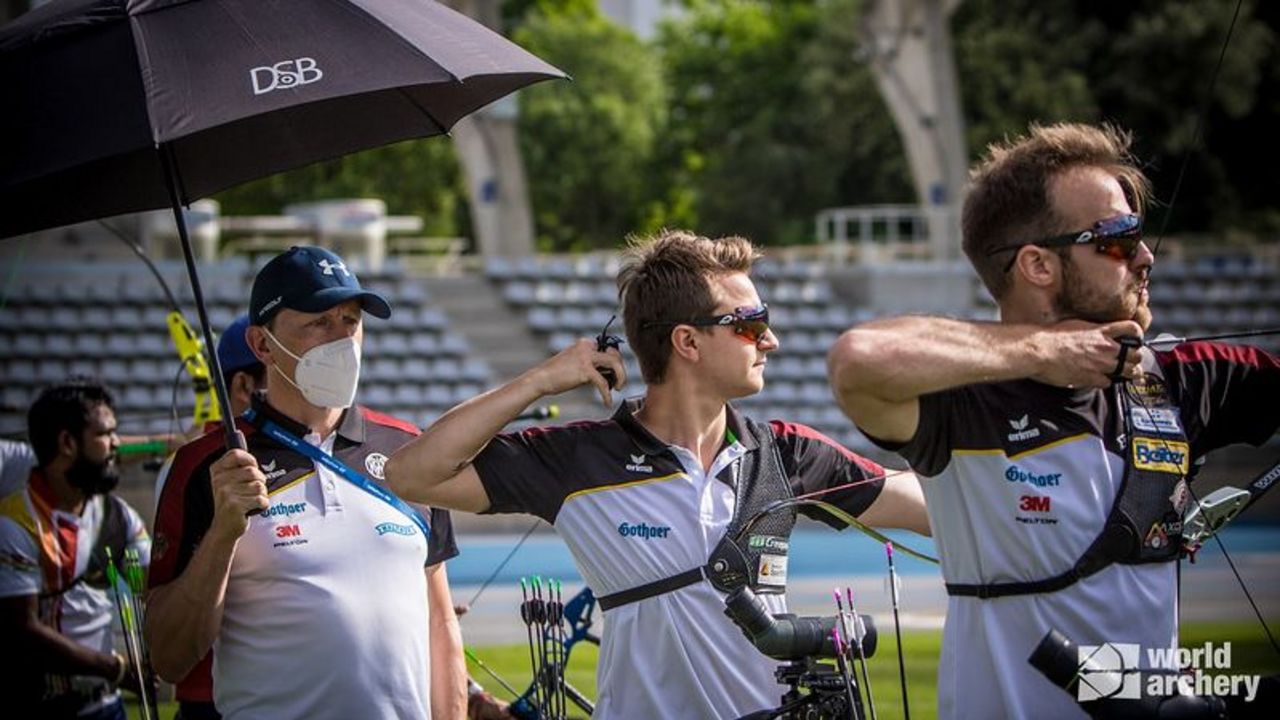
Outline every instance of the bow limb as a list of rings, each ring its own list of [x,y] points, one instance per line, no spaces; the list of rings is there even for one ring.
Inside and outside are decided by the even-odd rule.
[[[214,393],[214,388],[207,360],[203,351],[203,343],[190,325],[179,311],[175,309],[170,311],[167,317],[167,324],[173,344],[185,367],[192,384],[194,398],[193,423],[196,428],[203,428],[207,423],[219,421],[222,417]]]
[[[855,487],[881,481],[894,476],[910,474],[911,470],[891,470],[879,475],[829,487],[771,503],[747,520],[737,534],[734,540],[740,543],[760,520],[772,513],[787,508],[806,506],[817,507],[849,526],[873,538],[882,545],[887,543],[899,551],[930,563],[939,564],[939,560],[925,553],[917,551],[889,538],[882,533],[860,521],[853,515],[830,503],[815,499],[822,496]]]

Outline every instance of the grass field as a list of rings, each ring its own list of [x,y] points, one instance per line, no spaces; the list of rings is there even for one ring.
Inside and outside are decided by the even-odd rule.
[[[1182,647],[1195,647],[1208,642],[1232,642],[1232,674],[1280,674],[1280,658],[1269,645],[1259,625],[1243,623],[1186,625],[1182,628]],[[934,718],[936,710],[936,675],[941,636],[940,631],[910,631],[902,633],[910,707],[914,718]],[[887,720],[902,718],[902,703],[896,656],[896,645],[891,630],[882,635],[876,657],[869,663],[878,717]],[[475,655],[512,685],[522,690],[527,685],[530,674],[528,649],[523,645],[474,648]],[[574,648],[567,677],[569,682],[591,698],[596,697],[595,675],[596,647],[582,643]],[[469,670],[479,682],[496,695],[509,698],[497,682],[469,661]],[[160,707],[160,720],[171,720],[177,706],[168,702]],[[142,717],[135,706],[130,708],[130,718]]]

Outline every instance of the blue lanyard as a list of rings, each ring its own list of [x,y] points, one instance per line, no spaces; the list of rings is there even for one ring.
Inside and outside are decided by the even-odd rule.
[[[272,439],[292,450],[302,454],[335,473],[360,489],[384,502],[405,515],[422,531],[425,541],[430,542],[430,531],[428,523],[419,513],[400,498],[379,485],[372,482],[320,448],[298,438],[271,420],[264,419],[259,429]],[[248,409],[242,416],[253,425],[257,413],[252,409]]]

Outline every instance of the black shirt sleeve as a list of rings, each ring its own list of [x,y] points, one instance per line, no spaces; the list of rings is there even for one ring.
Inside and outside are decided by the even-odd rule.
[[[579,475],[576,449],[584,439],[580,430],[567,426],[552,428],[531,428],[520,432],[497,435],[475,459],[473,463],[490,501],[490,507],[484,513],[525,513],[534,515],[552,524],[565,498],[582,484],[575,479]]]
[[[440,508],[431,508],[429,520],[431,534],[428,544],[427,568],[455,557],[459,554],[449,512]]]
[[[820,499],[841,509],[856,517],[866,510],[877,498],[884,484],[884,468],[872,461],[856,454],[814,429],[804,425],[774,420],[770,424],[794,493],[798,495],[848,484],[852,487],[822,495]],[[799,512],[837,528],[845,525],[818,508],[801,507]]]
[[[1155,353],[1171,395],[1180,408],[1184,428],[1191,443],[1193,455],[1201,456],[1213,450],[1235,443],[1263,444],[1272,436],[1280,425],[1280,359],[1256,348],[1218,343],[1194,342],[1180,345],[1170,351]]]
[[[966,401],[965,394],[970,389],[965,387],[920,396],[917,428],[913,437],[905,443],[892,443],[867,435],[870,440],[879,447],[897,453],[906,460],[916,473],[924,477],[937,476],[950,462],[953,445],[951,425],[956,407]],[[971,397],[967,400],[972,403],[975,399]]]

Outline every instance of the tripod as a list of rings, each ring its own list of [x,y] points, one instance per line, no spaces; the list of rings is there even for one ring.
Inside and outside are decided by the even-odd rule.
[[[775,672],[778,682],[788,688],[781,698],[781,705],[776,709],[758,711],[744,716],[738,720],[852,720],[865,716],[860,696],[857,691],[849,693],[842,675],[833,665],[822,663],[810,657],[794,660],[778,667]],[[850,706],[849,696],[852,696],[854,705]],[[808,690],[808,694],[802,694],[801,689]]]

